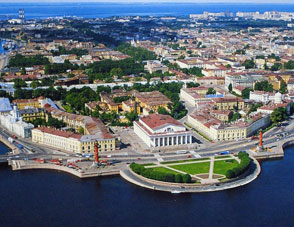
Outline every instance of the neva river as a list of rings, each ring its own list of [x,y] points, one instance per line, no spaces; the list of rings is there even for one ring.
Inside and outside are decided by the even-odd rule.
[[[231,226],[293,226],[294,200],[293,192],[294,188],[294,147],[287,149],[283,160],[270,161],[262,163],[262,173],[257,180],[246,186],[239,188],[220,192],[196,194],[173,194],[148,190],[133,185],[118,177],[103,177],[83,180],[61,172],[32,170],[26,171],[11,171],[10,167],[0,166],[0,220],[1,226],[86,226],[117,226],[121,227],[128,226],[132,227],[143,226],[163,227],[168,226],[222,226],[226,227]]]
[[[250,12],[258,11],[262,12],[267,11],[294,11],[294,4],[282,4],[282,0],[280,4],[259,4],[237,3],[233,4],[223,3],[151,3],[74,3],[42,3],[38,2],[30,3],[0,3],[0,19],[6,19],[6,16],[14,18],[17,18],[19,8],[23,8],[25,11],[25,15],[26,19],[37,18],[59,17],[66,16],[75,16],[87,18],[134,15],[145,16],[161,16],[165,15],[174,16],[187,16],[191,14],[203,13],[203,11],[216,12],[220,12],[229,11],[233,12],[242,11],[252,11]]]

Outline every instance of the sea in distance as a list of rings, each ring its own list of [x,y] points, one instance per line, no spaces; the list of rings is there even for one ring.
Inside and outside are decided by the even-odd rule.
[[[224,3],[96,3],[80,3],[76,2],[72,3],[47,3],[49,2],[41,3],[4,3],[0,2],[0,19],[13,18],[17,18],[19,8],[23,8],[25,11],[25,19],[55,17],[70,16],[74,16],[86,18],[92,18],[103,17],[136,15],[141,16],[187,16],[191,14],[203,13],[204,11],[213,12],[220,12],[229,11],[233,12],[242,11],[249,11],[251,12],[258,11],[262,12],[267,11],[294,11],[294,2],[291,4],[260,4],[236,3],[232,4]]]
[[[9,166],[0,166],[0,225],[5,227],[38,226],[89,226],[110,227],[114,226],[125,227],[151,226],[155,227],[184,226],[214,226],[221,227],[236,226],[240,227],[257,226],[293,226],[294,200],[293,192],[294,188],[294,147],[290,147],[285,150],[285,159],[263,162],[261,175],[253,182],[245,186],[234,189],[219,192],[188,194],[174,194],[149,190],[130,184],[118,176],[108,177],[100,177],[88,179],[80,179],[65,173],[47,170],[12,171]]]

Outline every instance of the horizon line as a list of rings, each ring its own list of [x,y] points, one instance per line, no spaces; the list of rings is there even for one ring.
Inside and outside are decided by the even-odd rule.
[[[7,3],[11,4],[20,3],[26,4],[24,3],[35,3],[39,4],[48,3],[81,3],[79,4],[88,3],[110,3],[131,4],[143,4],[154,3],[159,4],[166,3],[164,4],[174,3],[183,4],[187,3],[192,4],[231,4],[235,5],[242,4],[253,4],[257,5],[264,4],[277,4],[281,5],[286,4],[294,4],[294,2],[290,0],[287,1],[282,3],[278,0],[276,0],[268,1],[264,0],[256,2],[256,0],[242,0],[238,2],[237,2],[230,0],[199,0],[195,1],[191,0],[183,0],[185,1],[177,0],[87,0],[83,1],[79,0],[45,0],[41,2],[38,0],[30,0],[26,1],[22,0],[17,0],[13,2],[12,2],[8,0],[0,0],[1,3]]]

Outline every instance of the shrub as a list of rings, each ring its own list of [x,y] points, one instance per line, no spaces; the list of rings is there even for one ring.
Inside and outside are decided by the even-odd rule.
[[[172,182],[183,183],[181,182],[190,183],[191,181],[191,176],[188,174],[182,176],[181,174],[174,174],[161,172],[150,168],[146,168],[142,165],[135,163],[131,163],[130,166],[131,169],[136,173],[144,177],[151,179],[157,180],[159,181]]]
[[[170,173],[167,173],[165,176],[165,181],[170,182],[175,182],[175,175]]]
[[[178,174],[176,174],[175,177],[175,182],[178,183],[182,183],[183,182],[183,178],[182,175]]]
[[[227,170],[225,175],[227,176],[225,177],[229,179],[234,178],[234,172],[231,170]]]
[[[190,175],[189,174],[185,174],[183,177],[183,182],[186,183],[190,183],[191,181],[192,180]]]
[[[248,168],[251,162],[251,158],[250,158],[248,153],[243,152],[239,152],[238,155],[238,156],[240,160],[240,164],[238,166],[231,170],[228,170],[226,173],[226,177],[229,179],[236,177],[240,175],[245,172]]]

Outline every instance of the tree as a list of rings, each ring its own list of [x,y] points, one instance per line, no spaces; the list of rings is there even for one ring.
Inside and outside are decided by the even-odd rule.
[[[202,69],[197,67],[194,67],[190,69],[189,68],[188,73],[194,75],[198,77],[203,77],[204,75],[202,73]]]
[[[280,87],[280,91],[279,89],[280,93],[285,94],[287,91],[287,85],[283,80]]]
[[[25,75],[26,73],[25,67],[22,67],[21,72],[22,75]]]
[[[234,172],[232,170],[228,170],[225,175],[226,175],[226,178],[230,179],[234,178]]]
[[[178,183],[182,183],[183,182],[183,178],[181,174],[176,174],[175,177],[175,182]]]
[[[281,122],[287,119],[287,113],[286,108],[280,107],[276,109],[271,113],[270,117],[271,119],[271,121],[275,124]]]
[[[157,111],[159,113],[157,114],[169,115],[169,112],[163,107],[159,107]]]
[[[79,125],[78,132],[78,133],[83,134],[84,134],[84,128],[80,126]]]
[[[230,83],[228,87],[229,92],[232,92],[232,84]]]
[[[253,90],[249,88],[246,88],[242,90],[242,98],[245,99],[249,99],[250,95],[250,91],[254,91]]]
[[[262,81],[255,83],[254,88],[254,90],[264,91],[269,92],[273,92],[273,85],[271,84],[267,81]]]
[[[292,60],[291,60],[286,63],[284,63],[284,68],[287,69],[294,69],[294,61]]]
[[[258,108],[262,106],[264,106],[260,103],[255,105],[254,104],[251,106],[248,112],[248,115],[253,112],[257,111]]]
[[[34,89],[40,86],[40,84],[38,80],[33,80],[30,85],[30,87],[34,88]]]
[[[17,78],[13,80],[14,84],[14,88],[19,89],[17,88],[27,87],[27,85],[25,81],[19,78]]]
[[[271,71],[277,71],[281,69],[282,69],[282,64],[280,63],[273,63],[275,64],[271,67]]]
[[[241,118],[241,115],[237,112],[235,112],[231,118],[230,121],[233,122]]]
[[[206,94],[208,95],[211,94],[216,94],[216,92],[213,88],[209,88]]]
[[[120,78],[124,75],[122,69],[120,68],[113,68],[113,70],[112,68],[110,72],[111,76],[118,76],[116,77]]]
[[[134,111],[130,112],[125,114],[126,118],[130,121],[128,122],[132,122],[135,121],[138,117],[137,113]]]
[[[189,82],[190,83],[186,83],[187,88],[198,87],[201,85],[199,83]]]
[[[253,59],[249,60],[248,59],[246,60],[245,61],[242,65],[245,66],[245,69],[249,69],[257,67],[256,66]]]
[[[189,174],[185,174],[184,176],[183,174],[183,183],[191,183],[192,180],[190,175]]]

